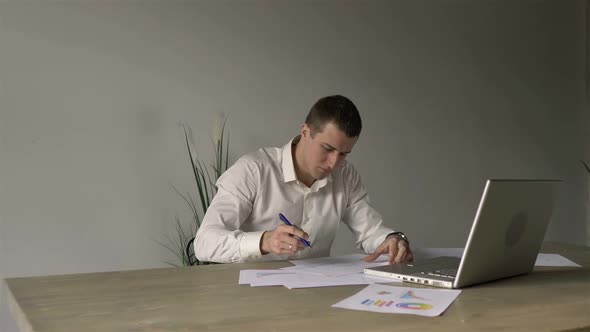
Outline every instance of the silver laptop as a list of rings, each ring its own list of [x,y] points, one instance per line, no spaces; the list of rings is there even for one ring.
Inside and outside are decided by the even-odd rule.
[[[449,288],[461,288],[471,285],[528,273],[532,271],[554,207],[560,180],[487,180],[464,251],[462,258],[452,257],[439,257],[407,264],[396,264],[367,268],[363,271],[368,274],[438,287]]]

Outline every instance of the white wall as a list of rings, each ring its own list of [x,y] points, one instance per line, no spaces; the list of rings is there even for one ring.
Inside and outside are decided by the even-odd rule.
[[[463,246],[486,177],[562,177],[566,182],[546,239],[590,244],[583,173],[577,160],[588,153],[588,109],[586,103],[586,1],[338,1],[0,1],[0,278],[23,276],[159,267],[173,257],[156,242],[172,231],[175,213],[186,219],[190,213],[171,187],[193,192],[179,122],[191,124],[199,153],[209,158],[211,128],[220,114],[228,115],[233,159],[258,147],[282,145],[295,135],[309,108],[320,97],[338,92],[351,98],[363,113],[364,131],[350,159],[362,173],[375,205],[391,225],[407,232],[415,246]],[[342,230],[332,253],[352,252],[350,235]],[[5,311],[0,313],[0,329],[12,330]]]

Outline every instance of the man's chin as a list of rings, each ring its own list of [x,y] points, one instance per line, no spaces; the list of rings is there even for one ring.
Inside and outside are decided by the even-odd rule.
[[[315,178],[317,180],[322,180],[326,178],[330,173],[328,173],[320,172],[320,174],[319,172]]]

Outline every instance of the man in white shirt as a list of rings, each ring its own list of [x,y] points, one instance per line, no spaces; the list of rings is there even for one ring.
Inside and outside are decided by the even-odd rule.
[[[346,97],[336,95],[322,98],[315,103],[300,130],[300,135],[281,148],[261,148],[256,152],[243,156],[217,180],[218,190],[203,219],[194,241],[195,255],[199,260],[225,263],[264,260],[279,260],[329,256],[331,246],[341,224],[345,224],[355,235],[358,246],[369,254],[364,260],[372,261],[382,254],[388,254],[390,263],[412,261],[413,257],[406,235],[383,225],[382,217],[370,204],[368,195],[356,170],[345,159],[357,141],[362,127],[360,115],[355,105]],[[279,217],[282,213],[293,225],[286,225]]]

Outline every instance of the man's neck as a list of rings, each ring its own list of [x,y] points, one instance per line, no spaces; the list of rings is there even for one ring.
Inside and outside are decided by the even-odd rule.
[[[316,180],[312,177],[304,172],[300,164],[299,160],[303,160],[303,155],[302,157],[303,152],[301,149],[301,145],[297,144],[299,141],[298,139],[294,139],[292,147],[291,145],[291,150],[293,161],[296,177],[298,180],[309,188],[311,187]]]

